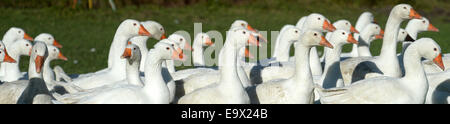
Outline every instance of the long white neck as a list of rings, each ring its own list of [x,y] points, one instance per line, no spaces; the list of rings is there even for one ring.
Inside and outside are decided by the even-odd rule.
[[[112,72],[121,73],[118,75],[122,75],[124,77],[126,76],[122,74],[125,72],[125,59],[121,59],[120,57],[122,53],[125,49],[127,42],[131,36],[124,35],[127,33],[122,32],[121,28],[117,29],[117,30],[110,48],[108,59],[108,68],[112,68]]]
[[[402,79],[403,81],[401,82],[404,86],[413,91],[416,91],[413,93],[417,93],[416,95],[418,96],[426,94],[426,93],[428,89],[428,81],[425,73],[423,67],[421,60],[421,56],[419,54],[417,50],[421,47],[417,45],[410,45],[406,51],[403,60],[404,58],[405,75]]]
[[[400,25],[403,20],[399,17],[395,16],[394,11],[392,11],[386,25],[385,34],[382,45],[382,47],[379,60],[384,62],[380,62],[380,64],[383,64],[387,66],[381,66],[384,67],[390,67],[382,69],[385,76],[400,77],[402,75],[398,59],[396,54],[397,38],[398,33]]]
[[[127,61],[126,64],[126,73],[127,77],[126,78],[128,82],[128,84],[139,86],[144,86],[144,85],[140,78],[140,73],[139,69],[140,63],[140,59],[136,59],[138,60],[133,60],[133,61],[131,64],[130,61]]]
[[[311,47],[305,46],[301,44],[297,44],[297,45],[295,48],[295,71],[294,80],[299,83],[308,83],[313,82],[312,77],[312,75],[310,67],[310,60],[308,59],[310,55],[310,51]]]
[[[192,57],[194,66],[205,66],[205,63],[203,50],[202,39],[200,38],[196,38],[198,39],[195,39],[192,48],[193,46]]]
[[[175,67],[174,60],[165,60],[163,63],[162,67],[168,68],[167,69],[167,70],[170,74],[176,72]]]
[[[279,35],[280,38],[278,42],[277,40],[277,45],[274,50],[273,56],[271,57],[276,58],[276,61],[283,62],[289,61],[290,53],[290,49],[293,42],[290,37],[286,36],[284,36],[288,34],[284,33]]]
[[[8,63],[6,62],[1,65],[2,66],[1,69],[5,72],[3,77],[3,81],[7,81],[8,82],[18,80],[22,75],[19,67],[20,57],[20,50],[22,49],[17,49],[17,46],[18,45],[12,44],[7,48],[9,56],[10,55],[15,61],[16,59],[16,63]],[[16,49],[14,49],[15,47]]]
[[[231,42],[238,42],[236,41],[230,41],[235,39],[229,39],[225,42],[224,46],[220,52],[219,59],[220,71],[219,69],[221,76],[220,83],[219,85],[226,90],[230,89],[234,89],[243,88],[237,72],[237,62],[238,46],[236,46]]]
[[[44,63],[42,72],[43,74],[43,80],[46,82],[51,83],[51,82],[55,81],[55,75],[53,71],[50,66],[50,62],[54,59],[52,59],[49,57],[48,56]],[[49,86],[48,88],[50,88]]]
[[[245,57],[241,55],[245,54],[245,47],[241,47],[243,48],[240,48],[238,55],[237,64],[237,71],[238,75],[243,87],[246,88],[252,85],[251,84],[251,83],[243,67],[245,65],[246,61],[245,62]],[[240,60],[241,58],[242,60],[242,61]]]
[[[334,47],[333,49],[326,47],[323,49],[327,49],[326,52],[327,55],[325,61],[325,65],[324,72],[321,77],[321,80],[319,81],[320,85],[326,88],[336,87],[337,85],[336,84],[337,80],[341,77],[340,74],[340,56],[342,48],[342,44],[336,44],[338,45],[333,45]]]
[[[163,60],[161,59],[160,54],[159,52],[154,49],[150,50],[147,56],[146,64],[145,65],[145,81],[143,89],[141,90],[148,95],[150,100],[154,103],[169,103],[169,90],[163,79],[161,71],[162,65]]]
[[[358,41],[358,45],[357,45],[359,53],[359,56],[367,57],[371,57],[372,55],[370,51],[370,43],[371,43],[370,39],[372,36],[370,31],[366,30],[364,30],[364,32],[363,30],[359,36]]]
[[[139,68],[139,71],[144,72],[145,66],[146,56],[147,58],[146,54],[148,53],[147,42],[147,40],[150,38],[147,36],[137,36],[130,39],[130,41],[134,44],[138,46],[142,55],[143,55],[141,59],[141,64]]]

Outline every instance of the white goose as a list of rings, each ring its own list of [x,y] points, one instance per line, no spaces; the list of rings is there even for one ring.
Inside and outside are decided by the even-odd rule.
[[[372,13],[370,12],[363,12],[358,18],[356,23],[355,25],[355,29],[359,31],[361,31],[368,25],[372,23],[375,23],[376,25],[376,22]],[[344,57],[358,57],[359,55],[358,47],[357,44],[353,44],[353,45],[352,49],[350,53],[342,53],[341,56]],[[354,33],[354,38],[359,38],[360,33]],[[361,43],[360,41],[359,43]]]
[[[335,26],[337,30],[342,30],[353,33],[360,33],[359,31],[361,30],[356,30],[348,20],[342,19],[343,20],[339,20],[333,23],[333,26]],[[323,54],[320,59],[321,63],[322,61],[323,63],[326,56],[326,53],[329,53],[325,51],[330,49],[328,49],[324,48],[324,50]],[[325,36],[326,39],[329,40],[330,40],[330,38],[333,33],[334,32],[327,32]]]
[[[400,77],[402,74],[398,60],[396,52],[397,37],[401,22],[407,19],[420,18],[422,17],[408,4],[399,4],[394,7],[391,12],[388,19],[386,26],[386,32],[384,37],[381,51],[380,56],[376,57],[358,57],[347,59],[341,62],[341,70],[345,85],[347,86],[351,83],[365,78],[367,74],[375,74],[393,77]]]
[[[313,92],[314,86],[311,72],[309,64],[309,60],[304,58],[309,58],[310,47],[321,45],[329,47],[333,47],[332,46],[319,31],[305,31],[301,39],[296,45],[295,50],[295,56],[296,58],[295,62],[297,66],[295,68],[295,74],[291,78],[283,80],[274,80],[249,88],[248,93],[251,99],[251,103],[272,104],[284,104],[288,103],[293,104],[307,104],[313,102]]]
[[[141,53],[148,53],[147,42],[149,38],[152,38],[157,40],[166,39],[165,30],[162,25],[157,22],[153,21],[143,21],[145,22],[141,22],[141,23],[146,30],[149,31],[150,35],[151,36],[137,36],[133,37],[128,41],[132,41],[131,42],[139,47],[141,51]],[[146,58],[146,56],[142,56],[141,63],[139,70],[142,72],[144,72],[144,66]],[[108,59],[108,61],[112,61],[112,57],[111,59]],[[107,62],[110,64],[113,62]],[[110,67],[109,65],[108,67]]]
[[[344,86],[343,85],[342,77],[340,73],[340,67],[339,69],[340,61],[340,56],[343,44],[349,43],[358,44],[358,41],[355,40],[350,32],[343,30],[337,30],[328,36],[330,42],[333,46],[333,48],[326,48],[325,46],[325,55],[327,55],[325,59],[325,63],[324,72],[319,81],[320,82],[316,82],[316,83],[325,88],[340,87]]]
[[[15,27],[11,27],[4,35],[2,40],[3,44],[3,47],[10,46],[10,44],[11,44],[20,39],[23,39],[32,41],[34,39],[28,35],[23,29]],[[5,68],[2,67],[6,66],[2,63],[0,67],[0,76],[4,76],[6,72]]]
[[[208,34],[204,33],[199,33],[195,38],[192,46],[193,48],[192,54],[192,58],[194,65],[194,66],[198,66],[203,67],[205,66],[204,54],[203,50],[203,46],[212,46],[213,44]],[[200,68],[196,67],[198,68],[190,69],[179,70],[173,73],[172,74],[172,78],[173,76],[174,80],[178,80],[186,78],[190,76],[190,75],[194,75],[203,72],[211,71],[215,71],[215,69],[209,68]]]
[[[31,53],[32,45],[28,40],[22,39],[18,39],[18,40],[8,46],[6,46],[6,49],[8,53],[13,59],[17,61],[16,63],[2,63],[2,65],[0,68],[0,70],[4,70],[6,72],[1,78],[0,76],[0,80],[8,82],[16,81],[20,79],[24,79],[27,77],[24,77],[24,73],[21,72],[19,67],[20,57],[21,56],[29,56]]]
[[[251,32],[241,27],[237,27],[228,31],[226,41],[220,53],[219,58],[219,62],[220,80],[216,83],[196,90],[180,98],[178,102],[180,104],[246,104],[250,103],[248,95],[243,86],[240,78],[238,74],[237,57],[239,50],[245,46],[247,42],[254,45],[258,45],[258,42]]]
[[[405,76],[401,78],[385,76],[372,78],[358,81],[348,86],[340,88],[323,89],[319,87],[319,93],[321,97],[320,101],[324,104],[337,103],[386,103],[392,103],[403,104],[407,103],[412,104],[423,104],[425,101],[428,88],[428,82],[421,61],[422,56],[428,60],[432,60],[444,70],[444,66],[441,59],[441,50],[438,44],[429,38],[421,38],[410,45],[405,52]]]
[[[126,61],[120,59],[121,54],[119,51],[124,51],[128,40],[132,37],[140,35],[145,36],[150,36],[150,34],[137,20],[127,19],[120,24],[115,34],[114,39],[111,46],[108,58],[112,58],[111,68],[109,68],[105,71],[102,70],[97,73],[91,74],[87,74],[90,76],[81,76],[77,78],[73,79],[72,83],[76,86],[85,89],[89,89],[106,85],[112,82],[120,81],[126,78],[126,76],[122,74],[125,73],[125,67]]]
[[[42,67],[45,60],[48,54],[47,49],[45,44],[41,42],[36,42],[33,48],[30,58],[30,63],[28,71],[29,76],[29,80],[22,80],[11,82],[5,83],[0,86],[0,99],[0,103],[7,104],[29,104],[33,103],[34,104],[38,104],[51,103],[52,96],[50,94],[46,85],[46,84],[42,78]]]
[[[365,26],[363,30],[359,33],[358,44],[356,44],[357,48],[356,49],[357,56],[366,57],[372,57],[372,55],[370,51],[370,45],[373,40],[374,40],[373,36],[376,39],[382,39],[384,34],[384,32],[382,28],[379,25],[375,24],[367,24],[369,25]],[[398,32],[403,32],[404,34],[404,31],[400,31]],[[355,44],[353,45],[354,47],[355,45]],[[400,38],[400,35],[399,36]],[[353,49],[352,50],[353,52]]]
[[[58,101],[63,103],[92,104],[169,104],[169,91],[165,83],[161,72],[162,66],[162,62],[169,59],[183,60],[185,56],[181,53],[178,53],[176,49],[169,44],[163,42],[159,42],[148,52],[147,57],[145,71],[145,79],[144,86],[138,86],[129,84],[121,85],[117,85],[113,87],[105,89],[95,91],[86,97],[73,99],[74,95],[69,95],[61,97],[57,97]],[[133,44],[129,44],[126,48],[121,58],[126,58],[127,62],[127,68],[135,68],[132,70],[127,70],[127,73],[133,74],[135,75],[127,75],[132,77],[127,77],[128,82],[142,83],[139,77],[138,73],[139,73],[138,69],[140,64],[141,54],[139,48]]]

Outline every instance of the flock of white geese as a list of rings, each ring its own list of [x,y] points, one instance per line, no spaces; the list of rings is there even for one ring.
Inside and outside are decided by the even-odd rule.
[[[332,23],[323,15],[315,13],[302,17],[296,25],[286,25],[281,29],[276,41],[272,58],[260,60],[256,63],[246,62],[244,57],[252,57],[245,46],[260,46],[267,40],[244,20],[235,20],[227,32],[226,40],[218,55],[218,67],[205,67],[203,48],[214,44],[206,33],[197,34],[191,46],[182,35],[173,34],[166,38],[165,31],[162,25],[154,21],[141,22],[130,19],[124,20],[117,29],[108,56],[108,67],[93,73],[67,75],[61,67],[50,67],[50,61],[57,59],[68,60],[60,51],[62,47],[51,34],[43,33],[32,39],[23,29],[13,27],[8,30],[0,43],[0,102],[6,104],[151,104],[288,104],[379,103],[402,103],[419,104],[448,103],[450,94],[450,83],[446,83],[450,78],[450,71],[444,71],[450,63],[450,57],[442,55],[440,46],[431,38],[418,38],[418,33],[425,31],[440,31],[407,4],[398,4],[391,10],[384,30],[378,25],[370,12],[365,12],[360,15],[354,27],[345,19]],[[174,61],[184,61],[186,57],[182,50],[192,51],[192,58],[195,68],[180,70],[175,70]],[[371,42],[376,39],[383,39],[380,56],[372,56],[369,49]],[[20,56],[30,56],[28,72],[20,72],[19,67]],[[352,52],[341,54],[342,46],[349,43],[353,44]],[[149,37],[160,41],[150,49],[146,45]],[[323,54],[320,58],[316,46],[325,46]],[[402,42],[402,52],[397,54],[396,50],[398,42]],[[289,55],[292,44],[295,49],[295,57]],[[409,21],[406,28],[402,29],[400,24],[404,21]]]

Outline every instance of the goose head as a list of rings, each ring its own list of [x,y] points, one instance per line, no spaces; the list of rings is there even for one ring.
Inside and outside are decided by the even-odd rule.
[[[415,43],[419,45],[418,51],[419,55],[425,58],[426,59],[431,60],[443,70],[445,70],[445,68],[442,59],[441,49],[440,47],[433,39],[429,38],[419,38]]]
[[[17,41],[13,43],[12,49],[10,48],[11,51],[13,48],[15,52],[16,51],[17,51],[17,55],[22,56],[20,55],[30,56],[31,54],[32,48],[33,46],[31,42],[27,40],[23,39],[21,39],[17,40]]]
[[[160,42],[165,43],[171,45],[173,48],[175,50],[179,53],[183,54],[183,49],[179,46],[177,42],[168,38],[166,39],[164,39],[158,42]]]
[[[199,33],[195,38],[195,40],[199,40],[201,41],[201,45],[204,46],[212,46],[214,44],[211,39],[209,35],[206,33]]]
[[[31,70],[34,72],[38,74],[40,74],[42,70],[43,65],[46,58],[48,56],[47,47],[44,42],[36,42],[32,49],[31,55],[29,60],[35,64],[35,70]]]
[[[47,45],[48,54],[47,61],[52,60],[58,59],[66,61],[69,59],[63,55],[61,51],[60,51],[58,47],[51,45]]]
[[[396,5],[393,9],[392,12],[398,17],[399,17],[404,20],[409,19],[420,19],[423,17],[415,11],[411,5],[407,4],[398,4],[400,5]]]
[[[127,19],[121,23],[119,27],[119,31],[122,31],[123,35],[130,37],[139,36],[151,36],[151,35],[143,25],[139,22],[135,20],[131,19]]]
[[[16,59],[15,61],[12,57],[9,56],[7,52],[6,52],[2,49],[0,49],[0,62],[1,62],[16,63]]]
[[[128,44],[125,49],[121,57],[123,59],[127,59],[129,63],[129,64],[133,64],[135,62],[140,62],[142,55],[141,57],[141,53],[140,50],[138,46],[134,44]]]
[[[251,31],[243,28],[242,27],[238,27],[230,30],[227,38],[232,38],[237,42],[233,42],[234,46],[238,47],[236,48],[241,48],[247,45],[257,46],[261,46],[261,45],[257,39],[257,35],[253,34],[255,33]]]
[[[176,44],[171,44],[164,42],[158,42],[154,47],[155,50],[160,51],[160,53],[161,59],[166,60],[176,60],[183,61],[185,60],[185,56],[182,52],[178,52],[177,48],[175,48]]]
[[[332,32],[336,30],[336,29],[330,22],[327,18],[320,14],[316,13],[311,13],[307,18],[305,23],[303,27],[304,27],[310,30],[315,30],[323,32]]]
[[[356,27],[352,26],[352,25],[348,20],[342,19],[343,20],[339,20],[333,23],[333,26],[335,26],[337,30],[338,29],[344,30],[346,31],[350,31],[352,33],[359,33],[359,31],[354,28]]]
[[[283,37],[288,38],[287,42],[288,41],[291,42],[295,42],[299,40],[301,37],[300,29],[296,27],[290,27],[286,29],[285,29]]]
[[[28,35],[23,29],[15,27],[11,27],[5,34],[4,37],[8,37],[12,39],[9,40],[14,41],[20,39],[25,39],[31,41],[33,41],[33,38]]]
[[[398,37],[398,42],[413,42],[415,41],[409,34],[405,29],[400,28],[399,30]]]
[[[35,40],[38,41],[40,41],[46,43],[47,45],[51,45],[55,46],[59,48],[60,48],[64,47],[57,41],[55,39],[51,34],[46,33],[42,33],[40,34],[37,36],[36,36]]]
[[[369,23],[366,27],[365,26],[363,30],[365,30],[369,32],[369,34],[372,34],[369,36],[375,36],[375,39],[383,39],[384,35],[384,31],[378,24],[372,23],[370,25]]]
[[[345,44],[348,43],[358,44],[358,40],[357,42],[353,37],[351,33],[344,30],[336,30],[336,32],[335,30],[331,36],[330,41],[330,43],[335,47],[340,47]]]
[[[333,47],[330,42],[328,42],[322,34],[321,32],[312,30],[307,30],[309,31],[304,32],[300,42],[296,44],[298,45],[302,44],[301,45],[310,47],[319,46],[323,46],[331,48],[333,48]]]
[[[408,28],[408,25],[415,26],[418,31],[418,32],[427,31],[439,32],[439,29],[438,29],[431,24],[429,20],[423,17],[422,19],[413,19],[408,22],[407,26]]]
[[[165,30],[163,26],[159,23],[154,21],[145,21],[140,23],[145,27],[145,30],[146,28],[149,32],[151,37],[157,40],[159,40],[166,39]]]
[[[168,39],[172,40],[174,42],[183,49],[192,51],[192,48],[190,44],[188,43],[190,42],[187,42],[186,38],[181,35],[177,34],[173,34],[169,36]]]
[[[267,39],[266,38],[261,35],[263,34],[258,33],[259,31],[255,29],[251,26],[248,24],[249,23],[243,20],[237,20],[233,22],[230,28],[231,29],[239,27],[242,27],[252,32],[257,34],[256,37],[258,41],[267,42]]]

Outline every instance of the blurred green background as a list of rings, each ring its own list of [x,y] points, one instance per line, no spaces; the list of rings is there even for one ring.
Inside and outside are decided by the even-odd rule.
[[[107,0],[93,0],[90,7],[88,0],[78,0],[74,7],[73,0],[0,0],[0,34],[4,33],[11,27],[20,27],[33,37],[45,32],[53,35],[65,47],[60,50],[69,58],[69,61],[55,61],[51,65],[60,65],[69,73],[83,73],[95,71],[107,67],[107,57],[111,42],[117,27],[124,19],[130,18],[142,21],[149,20],[155,20],[163,25],[169,35],[176,31],[181,30],[189,31],[193,39],[194,22],[203,23],[203,31],[216,30],[221,32],[224,37],[225,32],[236,18],[245,20],[255,28],[264,31],[279,31],[284,24],[295,24],[299,18],[314,12],[323,14],[333,22],[340,19],[347,19],[354,25],[360,14],[365,11],[371,11],[380,25],[384,27],[391,8],[398,3],[407,3],[411,5],[423,16],[428,18],[435,27],[439,28],[440,32],[426,32],[420,33],[419,37],[431,37],[438,42],[445,53],[450,52],[450,36],[445,34],[450,33],[450,0],[388,0],[384,1],[366,0],[114,0],[117,10],[113,12]],[[374,41],[371,50],[373,55],[378,55],[381,44],[380,40]],[[21,70],[26,71],[28,67],[28,57],[21,57]],[[157,41],[152,39],[148,43],[149,49]],[[343,50],[347,52],[351,50],[351,45],[346,45]],[[92,48],[97,50],[91,53]],[[189,67],[177,67],[180,69]],[[268,34],[269,43],[271,38]],[[402,27],[407,24],[404,22]]]

